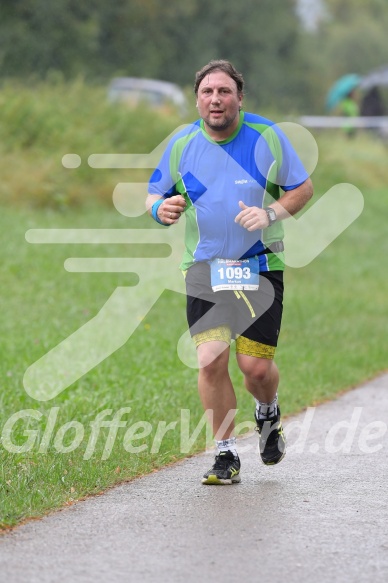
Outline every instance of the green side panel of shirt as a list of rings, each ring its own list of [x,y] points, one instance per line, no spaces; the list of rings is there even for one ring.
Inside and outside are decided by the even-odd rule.
[[[170,157],[170,171],[172,178],[176,180],[176,191],[184,196],[186,203],[185,216],[186,220],[185,233],[185,249],[180,267],[182,271],[187,270],[194,262],[194,253],[199,241],[199,230],[197,220],[196,208],[192,203],[186,191],[184,181],[178,170],[181,158],[184,151],[188,144],[201,130],[199,127],[198,129],[176,141],[172,149]]]
[[[268,270],[271,271],[284,271],[285,267],[285,256],[284,252],[280,252],[282,253],[276,253],[267,254],[267,258]]]
[[[282,193],[280,188],[276,183],[276,179],[278,171],[282,164],[282,148],[278,137],[273,129],[268,125],[243,122],[248,126],[255,130],[261,135],[261,139],[265,139],[275,160],[271,167],[266,180],[266,185],[263,206],[265,207],[271,204],[274,200],[278,200]],[[281,221],[276,223],[268,228],[263,230],[263,241],[264,245],[268,246],[272,243],[283,240],[284,236],[284,229]],[[270,270],[277,269],[271,265],[276,265],[281,261],[271,255],[268,262]]]

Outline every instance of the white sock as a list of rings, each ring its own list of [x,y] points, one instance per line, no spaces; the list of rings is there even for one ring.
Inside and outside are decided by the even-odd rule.
[[[273,400],[269,403],[265,403],[258,401],[260,400],[255,399],[256,405],[256,417],[259,419],[266,419],[274,417],[277,413],[277,409],[278,395],[276,394]]]
[[[237,440],[236,437],[230,437],[230,438],[223,440],[215,440],[216,445],[220,454],[222,452],[230,451],[236,456],[238,455],[237,450],[237,443],[236,445]]]

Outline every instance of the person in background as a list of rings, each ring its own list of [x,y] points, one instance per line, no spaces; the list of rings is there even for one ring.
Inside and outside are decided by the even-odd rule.
[[[363,116],[373,117],[386,116],[386,110],[383,99],[378,87],[374,86],[364,95],[361,102],[360,115]],[[386,124],[381,126],[369,128],[369,131],[380,138],[386,143],[388,140],[388,133]]]
[[[339,105],[340,109],[340,115],[351,118],[354,117],[359,117],[360,113],[356,90],[353,90],[347,94],[345,98],[341,101]],[[343,128],[349,138],[355,137],[356,133],[356,129],[350,121],[344,124]]]
[[[385,116],[385,110],[381,94],[378,87],[374,86],[364,95],[361,102],[360,113],[361,116],[372,116],[370,117],[379,116]]]

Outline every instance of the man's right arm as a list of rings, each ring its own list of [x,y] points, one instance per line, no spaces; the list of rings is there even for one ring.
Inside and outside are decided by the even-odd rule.
[[[166,198],[156,194],[148,194],[146,201],[146,208],[148,213],[158,222],[167,226],[177,223],[186,206],[186,201],[182,195],[176,195]]]

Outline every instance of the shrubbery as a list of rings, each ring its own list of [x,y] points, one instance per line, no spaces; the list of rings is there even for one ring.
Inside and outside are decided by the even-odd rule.
[[[124,153],[133,154],[150,152],[178,126],[183,123],[175,112],[155,111],[143,104],[134,109],[108,102],[106,88],[90,86],[79,80],[72,82],[58,80],[54,82],[36,82],[28,86],[22,86],[16,83],[6,84],[0,91],[0,132],[2,137],[0,148],[0,165],[2,180],[0,186],[0,199],[2,203],[10,202],[32,206],[57,206],[79,205],[86,201],[101,200],[111,201],[112,187],[119,181],[146,181],[151,170],[98,170],[90,168],[87,161],[91,153]],[[81,157],[82,162],[78,169],[67,169],[62,166],[62,157],[68,153],[75,153]]]

